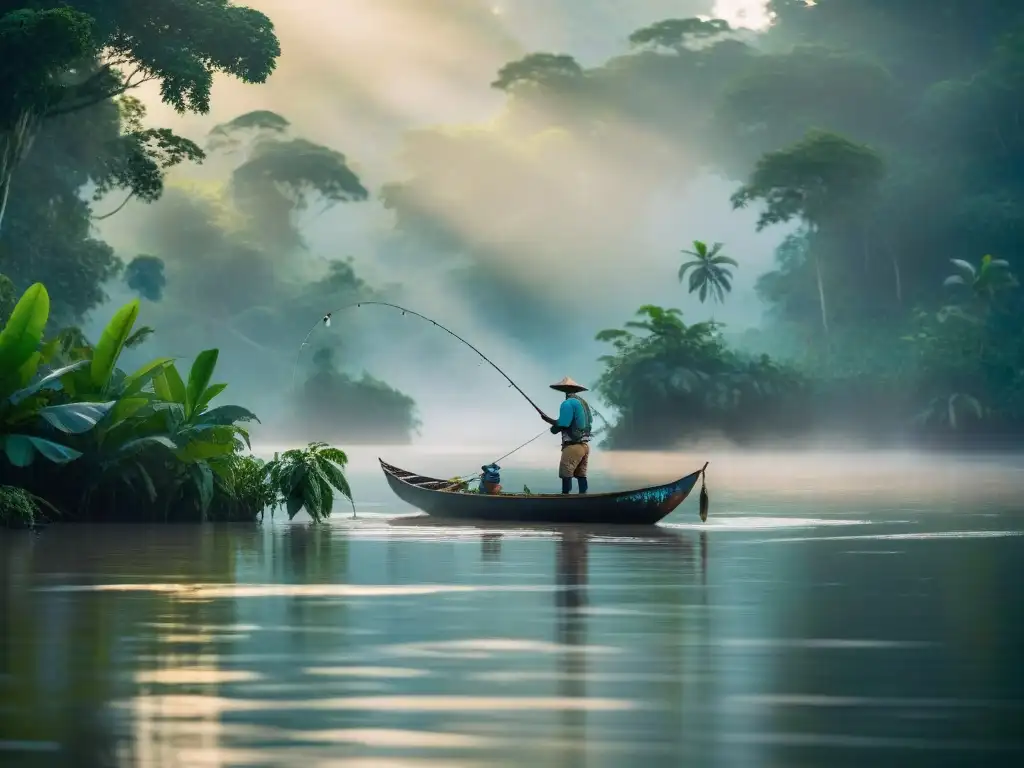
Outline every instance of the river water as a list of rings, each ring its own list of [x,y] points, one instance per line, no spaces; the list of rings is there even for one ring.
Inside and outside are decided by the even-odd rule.
[[[40,534],[0,533],[0,765],[25,768],[285,766],[369,768],[495,766],[971,766],[1024,764],[1024,536],[1024,475],[1018,461],[818,456],[714,457],[708,474],[712,516],[702,526],[692,497],[657,530],[444,527],[409,518],[368,461],[351,469],[359,517],[340,506],[328,527],[268,518],[262,526],[54,526]],[[646,484],[691,471],[704,462],[670,455],[598,464],[592,488]],[[468,459],[403,456],[404,466],[449,477]],[[556,486],[549,469],[506,470],[505,487],[527,482],[536,492]]]

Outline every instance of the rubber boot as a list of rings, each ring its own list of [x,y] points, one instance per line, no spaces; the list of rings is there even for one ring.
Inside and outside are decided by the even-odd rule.
[[[578,477],[579,494],[587,494],[588,490],[588,479],[585,477]]]
[[[570,494],[572,487],[572,478],[571,477],[567,478],[561,478],[562,486],[562,494]]]

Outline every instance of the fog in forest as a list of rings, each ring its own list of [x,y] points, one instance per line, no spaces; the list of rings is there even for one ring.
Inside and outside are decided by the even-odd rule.
[[[895,5],[876,0],[640,0],[630,3],[571,0],[333,0],[253,0],[253,9],[223,8],[225,59],[192,85],[198,101],[161,75],[91,103],[69,85],[66,109],[41,123],[32,149],[14,170],[0,247],[0,310],[38,281],[52,296],[48,329],[63,339],[64,357],[87,356],[118,308],[140,301],[138,324],[155,332],[126,346],[119,371],[174,356],[183,377],[202,350],[220,349],[212,382],[221,383],[261,444],[290,445],[318,439],[337,445],[516,446],[544,428],[528,401],[472,349],[433,325],[434,321],[478,348],[548,413],[562,398],[547,386],[567,375],[586,385],[605,450],[660,450],[687,446],[1006,449],[1024,435],[1024,298],[1015,258],[1024,221],[1024,178],[1016,173],[1024,139],[1013,104],[1024,94],[1024,19],[1015,3]]]
[[[506,306],[495,307],[449,276],[459,258],[413,236],[398,243],[393,216],[377,198],[380,187],[433,160],[426,149],[408,159],[409,131],[439,127],[512,136],[504,126],[507,96],[489,85],[502,65],[535,50],[569,52],[587,66],[629,52],[628,33],[663,18],[715,13],[743,24],[741,3],[653,0],[630,3],[455,0],[428,4],[406,0],[311,0],[298,6],[279,0],[252,1],[274,21],[283,48],[278,68],[265,86],[249,86],[224,78],[215,84],[209,116],[179,116],[143,85],[150,120],[203,144],[211,128],[253,110],[270,110],[291,121],[290,133],[344,153],[370,193],[369,200],[304,211],[296,218],[303,245],[275,254],[276,269],[314,280],[330,259],[351,257],[358,276],[375,286],[401,285],[394,301],[436,319],[480,348],[547,411],[556,409],[561,396],[546,387],[566,374],[588,384],[600,373],[598,330],[623,324],[642,303],[681,307],[688,322],[713,316],[734,333],[760,323],[762,307],[752,288],[756,277],[770,267],[779,232],[755,233],[755,211],[733,211],[728,198],[736,183],[695,168],[698,157],[678,174],[638,159],[633,147],[653,144],[672,157],[700,152],[679,136],[665,137],[641,121],[621,127],[599,154],[580,150],[565,131],[533,139],[537,161],[524,166],[508,155],[520,147],[485,146],[469,167],[480,194],[439,201],[429,211],[456,229],[467,245],[502,243],[502,248],[485,248],[484,279],[516,291]],[[299,365],[308,364],[313,346],[333,346],[342,367],[357,374],[364,369],[415,399],[422,426],[416,443],[519,443],[544,426],[526,402],[470,350],[427,324],[376,307],[340,313],[329,328],[316,329]],[[217,304],[220,291],[231,293],[235,316],[244,306],[273,307],[278,298],[265,292],[272,284],[242,269],[213,277],[233,284],[204,286],[203,300],[182,312],[172,284],[162,302],[144,302],[140,321],[155,327],[161,347],[186,357],[206,338],[216,342],[235,399],[273,423],[271,412],[283,408],[303,332],[349,297],[295,308],[290,336],[255,324],[234,332]],[[181,190],[211,189],[229,179],[235,155],[174,169],[164,199],[152,204],[133,202],[100,225],[101,236],[122,254],[156,253],[173,273],[175,261],[204,260],[188,242],[196,212],[178,201]],[[741,263],[729,301],[719,308],[701,304],[675,280],[682,249],[695,239],[722,241]],[[114,285],[109,304],[93,312],[86,333],[97,333],[113,308],[132,297],[128,287]],[[755,9],[746,22],[758,26],[764,19]]]

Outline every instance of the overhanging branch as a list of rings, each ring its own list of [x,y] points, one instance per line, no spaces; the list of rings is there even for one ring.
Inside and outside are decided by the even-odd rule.
[[[90,216],[95,221],[100,221],[111,217],[119,212],[135,197],[135,193],[131,192],[122,203],[113,210],[105,214],[98,216]]]

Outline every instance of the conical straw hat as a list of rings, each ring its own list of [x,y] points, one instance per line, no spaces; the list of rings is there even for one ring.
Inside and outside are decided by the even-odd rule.
[[[587,388],[577,383],[570,377],[566,376],[557,383],[550,385],[550,388],[564,392],[576,392],[587,391]]]

